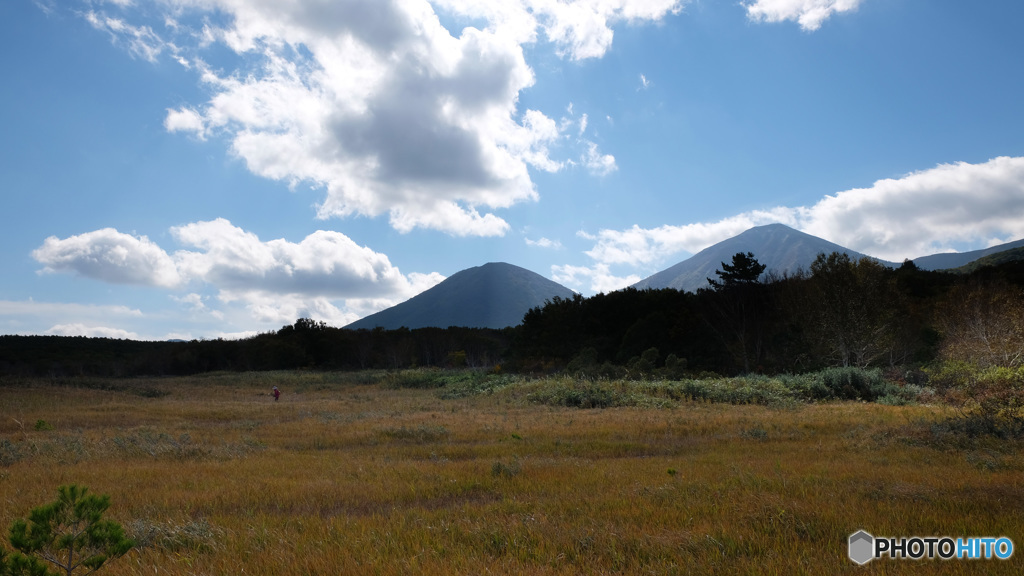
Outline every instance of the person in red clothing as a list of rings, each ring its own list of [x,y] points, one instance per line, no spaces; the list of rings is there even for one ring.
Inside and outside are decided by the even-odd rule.
[[[274,400],[278,402],[281,393],[277,386],[274,386],[273,389]]]

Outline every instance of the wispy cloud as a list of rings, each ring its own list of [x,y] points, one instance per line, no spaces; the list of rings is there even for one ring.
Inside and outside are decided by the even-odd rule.
[[[529,238],[525,239],[526,244],[530,246],[548,249],[554,249],[558,250],[563,248],[561,242],[543,237],[537,240],[533,240]]]
[[[30,300],[21,301],[0,301],[0,326],[6,334],[33,334],[72,335],[140,339],[140,334],[135,331],[110,326],[124,323],[131,324],[144,324],[147,320],[143,312],[137,309],[118,305],[90,305]],[[32,325],[51,326],[46,331],[26,330],[25,326]]]
[[[123,43],[132,55],[154,63],[167,45],[149,26],[132,26],[121,19],[108,16],[106,14],[89,11],[83,16],[95,29],[107,32],[115,43]],[[126,6],[131,4],[128,2],[120,2]]]
[[[72,324],[63,324],[55,325],[45,332],[46,335],[67,336],[81,336],[101,338],[126,339],[131,339],[136,340],[141,339],[137,333],[122,329],[102,326],[91,326],[78,323]]]
[[[626,276],[617,276],[611,273],[607,264],[599,263],[592,266],[552,265],[552,278],[556,281],[578,291],[584,287],[595,292],[611,292],[636,283],[642,279],[639,275],[633,274]]]
[[[581,163],[587,168],[589,172],[597,176],[607,176],[618,169],[614,155],[601,153],[597,144],[591,141],[585,141],[587,148],[585,152],[581,157]]]
[[[53,14],[56,8],[55,0],[33,0],[33,2],[44,14],[49,15]]]
[[[48,314],[59,316],[63,315],[86,316],[94,318],[128,317],[137,318],[143,317],[143,313],[139,309],[117,305],[92,305],[69,303],[59,303],[31,300],[23,301],[8,301],[0,300],[0,316],[18,316]]]

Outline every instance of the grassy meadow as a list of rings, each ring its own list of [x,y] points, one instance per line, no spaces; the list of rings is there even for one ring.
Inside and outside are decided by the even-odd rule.
[[[1024,545],[1024,461],[1016,443],[961,435],[946,422],[955,413],[936,403],[800,402],[781,393],[777,382],[724,381],[709,388],[652,382],[581,382],[567,378],[529,379],[507,376],[482,379],[469,374],[412,371],[401,373],[218,373],[187,378],[0,380],[0,528],[55,498],[57,486],[76,482],[113,499],[107,516],[120,522],[139,545],[126,556],[103,567],[101,574],[231,575],[348,574],[1019,574],[1024,566],[1022,550],[1007,561],[881,560],[858,567],[847,558],[847,536],[861,528],[877,536],[1006,536]],[[269,394],[274,384],[284,392],[278,403]],[[768,393],[751,396],[742,391],[751,387]]]

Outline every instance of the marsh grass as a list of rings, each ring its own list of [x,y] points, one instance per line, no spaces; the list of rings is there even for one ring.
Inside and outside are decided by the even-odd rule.
[[[352,374],[285,372],[116,381],[107,386],[44,381],[0,382],[0,528],[48,499],[55,486],[75,481],[113,498],[109,514],[145,545],[103,570],[108,574],[640,574],[1021,573],[1022,554],[1005,561],[882,561],[858,568],[846,558],[846,538],[861,527],[876,535],[1006,536],[1024,543],[1024,468],[1017,439],[965,435],[952,424],[956,412],[928,404],[892,405],[854,401],[808,401],[799,384],[775,378],[645,381],[530,380],[485,373],[430,373],[444,385],[403,386],[385,372]],[[284,392],[279,403],[268,394],[274,384]],[[54,430],[35,430],[37,420],[48,422]],[[161,390],[149,397],[136,390]]]

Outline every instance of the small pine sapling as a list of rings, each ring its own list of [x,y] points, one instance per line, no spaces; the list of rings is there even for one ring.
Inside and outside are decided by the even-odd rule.
[[[114,521],[100,519],[110,505],[110,496],[87,494],[87,488],[76,485],[59,486],[57,501],[32,509],[27,521],[22,519],[15,520],[10,527],[9,540],[16,552],[6,556],[0,550],[0,576],[83,576],[95,572],[109,560],[122,556],[134,546],[134,541],[126,537],[120,524]],[[56,572],[50,570],[51,566],[57,568]]]

